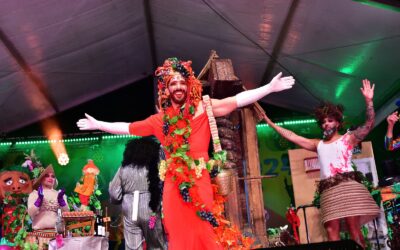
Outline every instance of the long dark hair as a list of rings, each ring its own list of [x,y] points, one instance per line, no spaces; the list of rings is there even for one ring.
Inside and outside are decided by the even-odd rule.
[[[130,140],[126,145],[125,150],[123,154],[122,167],[133,166],[133,167],[142,168],[144,167],[148,169],[149,193],[150,191],[151,197],[149,203],[149,205],[153,212],[156,212],[159,206],[161,198],[161,194],[160,179],[158,173],[158,164],[160,157],[160,146],[153,138],[149,137],[142,137],[144,138]]]

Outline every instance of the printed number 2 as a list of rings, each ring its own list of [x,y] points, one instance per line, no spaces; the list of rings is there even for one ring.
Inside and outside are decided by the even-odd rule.
[[[264,164],[266,165],[267,171],[264,173],[267,175],[277,175],[279,174],[278,167],[279,162],[277,159],[273,158],[268,158],[264,160]],[[282,164],[281,169],[282,173],[284,171],[288,171],[290,175],[290,171],[288,155],[287,154],[283,154],[281,157],[281,162]]]
[[[276,175],[279,173],[277,172],[276,171],[276,170],[278,166],[278,160],[276,159],[269,158],[264,160],[264,164],[267,165],[268,170],[267,171],[265,174],[268,175]],[[269,168],[268,164],[269,166],[270,163],[272,165],[271,168]]]
[[[282,154],[281,159],[282,165],[281,170],[284,171],[288,171],[290,175],[290,166],[289,161],[288,154]]]

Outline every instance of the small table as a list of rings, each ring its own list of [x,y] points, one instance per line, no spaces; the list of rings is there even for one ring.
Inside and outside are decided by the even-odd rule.
[[[108,250],[109,246],[108,238],[106,237],[102,237],[88,236],[86,237],[76,237],[64,238],[63,240],[64,244],[61,248],[57,248],[63,250],[79,250],[83,249],[88,250],[88,249],[93,250]],[[57,249],[56,244],[56,240],[51,240],[49,243],[49,250],[55,250]]]

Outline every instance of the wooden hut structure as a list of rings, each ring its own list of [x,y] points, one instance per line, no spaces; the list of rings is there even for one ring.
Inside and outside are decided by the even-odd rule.
[[[262,186],[260,181],[268,176],[260,176],[260,169],[258,149],[256,125],[261,118],[262,109],[257,103],[237,110],[225,117],[218,117],[216,118],[220,140],[223,149],[227,151],[227,155],[228,161],[226,165],[233,173],[232,184],[232,191],[228,196],[225,206],[227,218],[244,232],[248,232],[255,236],[257,241],[263,246],[267,246],[266,223],[265,219]],[[219,58],[216,52],[212,51],[208,61],[198,77],[201,81],[203,85],[203,94],[207,94],[212,98],[217,98],[219,99],[232,96],[244,90],[242,83],[235,75],[231,60]]]

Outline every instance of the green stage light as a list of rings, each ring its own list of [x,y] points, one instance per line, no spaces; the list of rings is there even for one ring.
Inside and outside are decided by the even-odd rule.
[[[316,123],[316,120],[314,119],[303,119],[299,120],[291,120],[280,122],[274,123],[279,126],[293,125],[308,124],[312,124]],[[262,123],[263,124],[258,124],[256,125],[257,129],[260,128],[270,127],[269,126],[268,124]]]
[[[82,137],[70,138],[58,140],[34,140],[18,139],[11,141],[13,142],[8,141],[0,142],[0,146],[4,147],[13,145],[14,141],[16,146],[29,145],[49,144],[58,143],[73,143],[90,142],[102,140],[126,139],[136,139],[141,138],[141,136],[129,135],[98,135],[100,136],[92,137]]]
[[[134,139],[141,138],[140,136],[130,135],[105,135],[101,137],[103,138],[102,139],[108,140],[111,139],[123,139],[130,138]]]
[[[353,0],[353,1],[362,3],[363,4],[373,7],[389,10],[393,11],[400,12],[400,2],[397,0]]]

